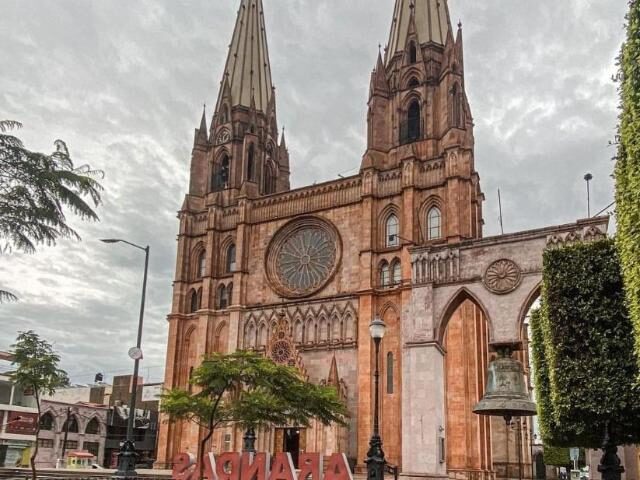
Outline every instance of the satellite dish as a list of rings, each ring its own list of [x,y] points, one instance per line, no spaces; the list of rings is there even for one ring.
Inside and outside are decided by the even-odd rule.
[[[133,347],[129,349],[128,354],[129,357],[134,360],[140,360],[143,358],[143,354],[141,349],[137,347]]]

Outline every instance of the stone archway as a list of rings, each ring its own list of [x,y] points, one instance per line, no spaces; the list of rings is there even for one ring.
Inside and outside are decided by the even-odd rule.
[[[514,478],[514,462],[519,471],[530,471],[530,428],[528,423],[520,424],[515,433],[497,419],[491,421],[492,426],[482,429],[474,427],[479,422],[470,411],[470,402],[484,387],[484,378],[478,380],[472,393],[468,388],[469,379],[480,371],[478,366],[464,372],[464,394],[452,392],[451,357],[460,354],[462,342],[453,349],[446,329],[458,328],[458,335],[464,335],[464,329],[451,322],[459,309],[471,304],[482,312],[486,326],[469,331],[469,344],[476,345],[476,353],[461,363],[467,368],[471,359],[486,370],[482,349],[486,344],[491,349],[501,345],[512,346],[522,362],[527,362],[525,335],[523,331],[524,318],[540,293],[543,254],[546,249],[574,243],[598,240],[607,237],[608,217],[585,219],[571,224],[445,245],[416,247],[410,249],[412,266],[411,300],[403,309],[401,330],[403,354],[402,443],[403,475],[411,478],[434,477],[443,479],[452,477],[477,478],[479,472],[495,472],[497,478]],[[449,432],[455,437],[475,437],[471,443],[471,455],[441,455],[441,443]],[[465,425],[452,423],[450,408],[457,403],[460,414],[465,416]],[[460,439],[453,438],[446,442],[457,450]],[[461,317],[475,318],[478,313],[466,312]],[[488,433],[491,438],[484,442],[478,439]],[[492,452],[482,452],[489,444]]]
[[[491,421],[487,418],[478,416],[472,413],[472,409],[485,393],[486,374],[489,358],[489,344],[488,339],[489,321],[481,305],[462,289],[459,295],[451,306],[456,308],[447,314],[442,325],[442,342],[445,353],[444,368],[446,420],[445,424],[447,472],[450,478],[479,480],[492,478]]]

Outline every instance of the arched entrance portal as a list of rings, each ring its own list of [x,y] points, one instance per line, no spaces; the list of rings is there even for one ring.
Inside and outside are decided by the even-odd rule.
[[[446,461],[449,478],[470,479],[492,479],[491,421],[487,418],[475,415],[471,410],[484,394],[487,368],[489,359],[488,324],[486,316],[481,307],[462,292],[457,306],[445,324],[443,343],[445,352],[446,444]]]

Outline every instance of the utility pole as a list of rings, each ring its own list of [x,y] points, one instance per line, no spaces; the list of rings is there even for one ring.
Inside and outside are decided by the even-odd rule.
[[[62,453],[61,457],[64,461],[64,457],[66,452],[67,440],[68,436],[71,407],[67,406],[67,412],[65,424],[65,428],[63,444]]]
[[[502,206],[501,199],[501,193],[499,188],[498,191],[499,211],[499,219],[501,231],[501,234],[504,235],[503,220]]]

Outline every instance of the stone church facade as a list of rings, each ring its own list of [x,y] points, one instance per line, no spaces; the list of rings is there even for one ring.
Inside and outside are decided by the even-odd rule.
[[[541,252],[549,243],[568,235],[605,234],[602,222],[565,226],[499,240],[483,240],[482,192],[474,158],[473,118],[465,89],[462,29],[452,27],[446,0],[396,0],[388,46],[378,58],[371,77],[367,121],[367,145],[358,175],[291,190],[289,156],[284,136],[278,127],[275,90],[272,83],[262,0],[241,0],[218,98],[210,127],[205,114],[195,134],[188,193],[179,214],[180,226],[172,309],[170,316],[165,388],[187,387],[191,371],[207,353],[251,349],[296,366],[309,381],[336,386],[351,414],[348,427],[314,425],[306,430],[288,424],[258,433],[257,449],[275,452],[343,452],[359,466],[363,464],[372,428],[373,348],[367,326],[378,315],[388,327],[381,345],[381,433],[388,462],[399,466],[404,476],[477,479],[530,477],[530,425],[524,420],[516,432],[499,421],[476,416],[470,411],[484,393],[486,370],[494,343],[511,343],[526,364],[522,321],[539,288]],[[179,451],[195,452],[202,433],[195,425],[164,422],[161,427],[157,463],[168,464]],[[241,450],[243,432],[231,427],[215,433],[209,447],[216,452]],[[508,298],[519,307],[513,317],[502,319],[498,304]],[[524,267],[510,257],[510,253],[529,251]],[[534,247],[520,242],[531,236]],[[494,257],[485,253],[498,244]]]

